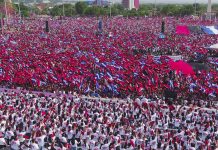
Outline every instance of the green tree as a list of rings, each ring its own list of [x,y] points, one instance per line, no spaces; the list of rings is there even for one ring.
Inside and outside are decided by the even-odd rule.
[[[24,3],[20,3],[20,8],[21,16],[24,17],[28,17],[30,13],[31,8],[24,5]],[[14,4],[13,6],[15,9],[16,13],[19,13],[19,5],[18,4]]]
[[[141,4],[138,10],[139,17],[140,16],[144,16],[149,14],[149,11],[153,10],[152,9],[151,5],[147,5],[143,4],[142,6]]]
[[[68,4],[64,4],[65,10],[64,14],[65,12],[65,16],[72,16],[76,14],[76,11],[74,5]]]
[[[53,16],[61,16],[63,14],[63,10],[62,7],[63,9],[62,5],[57,5],[59,6],[54,6],[50,11],[50,15]]]
[[[82,15],[87,7],[88,7],[86,3],[84,2],[78,2],[75,4],[75,8],[77,13],[78,14]]]
[[[183,5],[180,12],[182,16],[189,15],[195,14],[194,13],[195,11],[193,6],[191,5]]]
[[[176,5],[170,4],[168,5],[164,5],[161,10],[161,14],[169,16],[170,15],[171,16],[172,15],[176,16],[180,14],[181,6],[180,5]]]
[[[92,7],[87,7],[84,12],[85,15],[91,16],[95,16],[96,14],[96,10]]]
[[[72,16],[76,14],[75,6],[70,4],[64,4],[64,15],[67,16]],[[55,16],[62,16],[63,14],[63,5],[57,5],[59,6],[54,6],[50,11],[50,15]]]
[[[132,8],[129,12],[128,10],[128,16],[133,17],[134,16],[138,16],[138,14],[137,10],[133,8],[133,10]]]

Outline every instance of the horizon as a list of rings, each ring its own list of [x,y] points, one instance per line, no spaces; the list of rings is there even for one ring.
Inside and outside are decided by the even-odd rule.
[[[155,3],[155,1],[156,1],[156,4],[164,4],[162,3],[167,4],[192,4],[196,2],[197,3],[207,4],[208,2],[208,0],[145,0],[140,0],[141,3]],[[215,1],[216,1],[217,4],[218,2],[218,0],[217,0],[212,0],[212,4],[215,4]]]

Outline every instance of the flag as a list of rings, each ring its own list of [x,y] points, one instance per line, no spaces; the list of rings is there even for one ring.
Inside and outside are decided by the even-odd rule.
[[[113,80],[113,77],[112,76],[108,71],[107,74],[110,78],[110,80]]]
[[[160,56],[154,56],[153,59],[154,62],[158,64],[160,64],[161,63],[160,58]]]
[[[96,83],[96,89],[99,90],[99,84],[97,80]]]
[[[0,68],[0,76],[3,76],[4,70],[3,72],[3,68]]]
[[[98,27],[99,31],[102,31],[103,25],[101,17],[98,22]]]

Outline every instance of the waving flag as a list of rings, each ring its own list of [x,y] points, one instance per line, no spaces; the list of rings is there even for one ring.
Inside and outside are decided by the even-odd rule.
[[[3,74],[3,68],[0,68],[0,76],[4,75]]]
[[[217,35],[218,33],[218,29],[214,26],[203,26],[201,27],[204,32],[208,34],[215,35],[213,34]]]

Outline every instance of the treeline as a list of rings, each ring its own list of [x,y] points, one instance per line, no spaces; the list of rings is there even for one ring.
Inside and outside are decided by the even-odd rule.
[[[130,10],[125,9],[121,4],[114,4],[110,6],[106,6],[102,7],[98,6],[91,6],[84,2],[78,2],[74,5],[71,4],[57,5],[53,7],[46,7],[45,9],[41,10],[40,10],[36,7],[29,7],[25,6],[22,2],[20,5],[16,4],[12,4],[10,7],[11,14],[18,14],[19,12],[19,6],[22,17],[27,17],[32,14],[58,16],[78,16],[76,15],[83,16],[94,16],[105,15],[112,16],[123,15],[124,17],[129,16],[129,17],[134,16],[152,16],[156,15],[161,16],[174,16],[197,15],[201,15],[201,14],[206,12],[207,8],[207,4],[203,4],[195,3],[197,4],[178,5],[174,4],[164,5],[159,4],[155,8],[153,4],[141,4],[138,10],[134,9]],[[3,0],[0,0],[0,13],[4,15],[5,13]],[[214,4],[212,7],[213,11],[214,11],[218,12],[218,4]]]
[[[7,2],[5,3],[4,0],[0,0],[0,16],[4,17],[6,13],[5,8],[5,4],[6,4],[7,11],[8,15],[13,16],[18,15],[16,16],[21,15],[21,17],[28,17],[32,14],[41,14],[40,10],[36,7],[30,7],[26,6],[23,2],[19,3],[19,5],[16,3],[11,3]]]
[[[66,16],[71,16],[80,15],[91,16],[106,15],[110,16],[110,15],[114,16],[118,15],[129,16],[149,16],[153,15],[170,16],[176,16],[195,15],[201,15],[201,14],[206,12],[207,8],[207,4],[203,4],[195,3],[197,4],[178,5],[174,4],[164,5],[157,5],[155,9],[153,4],[142,4],[138,10],[134,9],[130,10],[125,9],[121,4],[114,4],[111,6],[100,7],[98,6],[89,6],[84,2],[78,2],[74,5],[68,4],[64,4],[64,12],[63,9],[63,5],[55,6],[52,9],[48,10],[47,14],[49,14],[53,16],[60,16],[64,14]],[[217,5],[213,5],[213,10],[218,12],[218,3]]]

